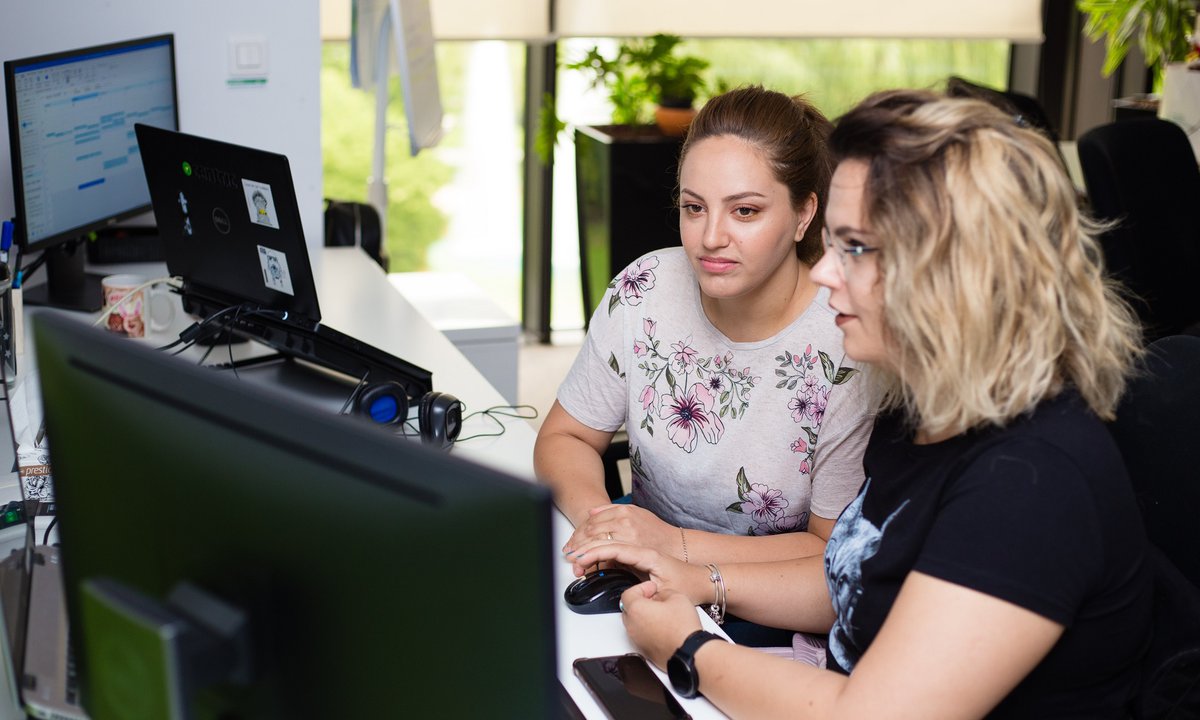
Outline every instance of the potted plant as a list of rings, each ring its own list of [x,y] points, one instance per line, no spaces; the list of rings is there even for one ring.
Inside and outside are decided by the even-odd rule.
[[[612,125],[579,125],[574,130],[581,283],[586,317],[596,307],[612,277],[644,252],[678,242],[678,212],[673,199],[679,150],[696,102],[707,86],[702,73],[709,67],[706,60],[677,52],[682,39],[675,35],[658,34],[650,37],[621,41],[614,56],[608,57],[597,47],[590,48],[580,60],[564,64],[563,68],[588,73],[592,86],[605,88],[612,106]],[[559,121],[549,103],[543,103],[536,145],[547,151],[566,124]]]
[[[590,73],[592,87],[605,86],[613,107],[613,123],[621,125],[645,124],[648,120],[647,111],[651,106],[674,109],[691,109],[698,96],[706,88],[702,73],[710,63],[696,56],[674,54],[682,39],[678,36],[660,33],[647,38],[626,40],[620,44],[615,58],[606,58],[595,45],[578,61],[566,64],[565,68]],[[675,132],[682,134],[679,129],[672,127]]]
[[[1105,77],[1110,76],[1124,60],[1135,37],[1146,58],[1146,64],[1154,72],[1154,91],[1160,91],[1167,64],[1184,61],[1193,47],[1189,36],[1193,33],[1197,12],[1195,0],[1077,0],[1077,8],[1086,15],[1085,33],[1093,40],[1106,39],[1106,57],[1102,72]]]

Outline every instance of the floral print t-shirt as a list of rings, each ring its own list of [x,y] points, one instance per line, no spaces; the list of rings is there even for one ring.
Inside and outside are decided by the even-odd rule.
[[[845,355],[826,288],[821,288],[808,308],[781,333],[759,342],[733,342],[712,325],[702,309],[698,285],[683,248],[674,247],[644,255],[616,277],[591,320],[587,338],[556,398],[576,420],[597,430],[614,431],[624,425],[629,436],[634,502],[671,524],[725,534],[758,535],[807,530],[810,513],[834,520],[856,495],[864,479],[862,458],[873,421],[861,373]]]

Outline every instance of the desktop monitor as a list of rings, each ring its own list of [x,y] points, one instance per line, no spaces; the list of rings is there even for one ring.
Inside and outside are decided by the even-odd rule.
[[[25,259],[38,252],[46,252],[47,280],[43,291],[34,286],[27,288],[26,302],[86,310],[100,309],[103,300],[98,276],[84,274],[84,239],[88,233],[150,210],[150,199],[134,131],[135,122],[171,129],[178,129],[173,35],[168,34],[6,61],[4,67],[16,218],[15,240]]]
[[[85,709],[93,720],[180,717],[187,706],[194,718],[453,717],[550,717],[558,706],[550,503],[547,489],[390,434],[362,421],[320,411],[277,389],[249,383],[94,329],[68,316],[41,312],[33,322],[56,490],[65,586]],[[207,661],[175,651],[184,647],[213,648]],[[200,677],[213,669],[231,671],[232,678]],[[200,634],[213,642],[183,642]]]

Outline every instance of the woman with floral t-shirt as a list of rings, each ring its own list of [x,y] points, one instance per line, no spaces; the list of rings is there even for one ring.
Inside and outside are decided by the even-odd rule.
[[[563,551],[597,540],[645,545],[691,563],[784,559],[821,554],[835,519],[856,494],[863,480],[862,456],[871,422],[865,378],[845,356],[827,294],[810,279],[810,266],[821,256],[822,211],[831,168],[826,148],[830,122],[805,100],[750,86],[710,99],[694,120],[680,157],[679,186],[681,246],[652,252],[637,260],[616,278],[592,318],[587,339],[539,433],[535,454],[536,471],[576,529]],[[633,480],[633,505],[611,503],[605,491],[600,456],[622,424],[629,435]]]

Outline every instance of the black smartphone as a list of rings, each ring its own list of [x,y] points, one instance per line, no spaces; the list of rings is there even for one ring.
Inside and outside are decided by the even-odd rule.
[[[574,671],[609,716],[615,720],[690,720],[690,716],[652,670],[644,657],[634,652],[624,655],[576,659],[573,664]]]

